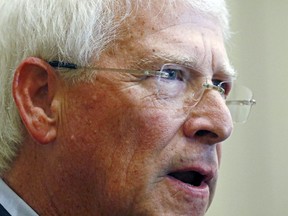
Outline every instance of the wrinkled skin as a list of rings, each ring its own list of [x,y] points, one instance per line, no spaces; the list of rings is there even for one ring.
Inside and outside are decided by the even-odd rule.
[[[156,96],[146,90],[148,80],[140,82],[131,82],[131,76],[119,73],[99,72],[93,82],[68,87],[57,80],[50,114],[56,116],[56,131],[52,142],[42,145],[38,144],[37,139],[29,129],[29,121],[24,121],[32,138],[28,136],[13,169],[7,173],[5,180],[41,215],[129,215],[186,215],[199,216],[204,215],[212,200],[214,194],[221,155],[221,143],[231,135],[232,121],[227,107],[218,92],[213,90],[205,91],[202,100],[188,113],[183,110],[176,110],[171,107],[155,108]],[[103,55],[100,61],[95,63],[96,66],[118,68],[136,68],[135,64],[144,58],[149,60],[144,68],[157,69],[168,60],[150,56],[173,56],[173,61],[189,63],[189,61],[198,62],[193,66],[207,76],[215,78],[225,76],[222,66],[229,63],[223,42],[220,26],[215,18],[198,14],[190,9],[185,9],[177,6],[173,15],[165,16],[159,15],[156,19],[154,12],[140,11],[138,18],[130,22],[130,32],[127,37],[118,42],[118,48]],[[168,176],[170,172],[195,169],[209,175],[209,179],[201,189],[187,185]],[[159,10],[155,2],[155,13]],[[25,192],[28,187],[31,188],[29,193]],[[35,165],[31,171],[31,163]]]

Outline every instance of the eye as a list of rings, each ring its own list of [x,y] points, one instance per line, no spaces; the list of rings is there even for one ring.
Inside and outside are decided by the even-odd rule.
[[[160,75],[157,80],[157,89],[158,87],[157,93],[159,97],[160,98],[164,99],[171,98],[176,98],[185,93],[189,84],[187,78],[189,75],[189,70],[184,67],[180,65],[174,64],[166,64],[164,65],[163,65],[160,71]]]
[[[185,81],[189,79],[189,73],[190,75],[189,69],[183,66],[175,64],[165,64],[161,69],[161,71],[163,74],[162,78],[167,79],[165,80]]]
[[[162,68],[162,72],[166,73],[165,74],[165,76],[164,77],[169,80],[176,80],[183,81],[184,79],[184,72],[180,69],[166,68],[164,71]]]
[[[225,92],[224,93],[225,99],[229,94],[230,92],[232,87],[232,83],[230,81],[226,81],[215,79],[212,80],[213,84],[213,85],[218,86],[224,89]]]

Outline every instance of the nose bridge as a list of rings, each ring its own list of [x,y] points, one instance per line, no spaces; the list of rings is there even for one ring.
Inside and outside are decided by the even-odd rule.
[[[232,131],[233,125],[230,113],[225,103],[225,101],[217,90],[213,89],[206,89],[197,105],[192,108],[190,112],[184,125],[184,133],[187,137],[199,139],[204,143],[213,144],[221,142],[229,137]]]

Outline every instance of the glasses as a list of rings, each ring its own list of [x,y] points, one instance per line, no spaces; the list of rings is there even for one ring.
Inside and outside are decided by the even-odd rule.
[[[233,84],[233,88],[228,97],[226,101],[226,104],[230,111],[232,117],[233,115],[233,121],[239,123],[245,123],[247,120],[251,110],[252,106],[256,104],[256,100],[252,99],[252,91],[248,88],[245,86],[237,84]]]
[[[161,108],[172,108],[178,110],[185,110],[185,112],[190,111],[201,99],[205,91],[209,89],[217,91],[225,102],[230,111],[232,118],[235,123],[244,123],[248,118],[251,108],[256,102],[252,97],[252,93],[249,88],[235,84],[230,80],[212,79],[193,69],[182,65],[174,64],[164,64],[160,70],[136,70],[107,68],[85,67],[78,67],[76,64],[56,61],[47,62],[52,66],[59,69],[72,70],[70,69],[79,70],[88,70],[118,72],[134,75],[135,79],[146,82],[147,88],[151,93],[149,94],[157,99],[153,102],[153,106]]]

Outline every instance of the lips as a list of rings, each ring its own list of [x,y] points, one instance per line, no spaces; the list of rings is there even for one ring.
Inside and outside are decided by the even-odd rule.
[[[192,186],[199,187],[205,179],[205,176],[200,173],[196,171],[184,171],[182,172],[173,172],[168,174],[168,176],[172,177],[186,184],[188,184]]]
[[[214,177],[215,176],[215,172],[213,171],[212,167],[206,166],[196,166],[198,167],[193,167],[181,169],[176,169],[166,175],[173,181],[178,183],[178,184],[187,185],[190,189],[197,190],[207,189],[210,185],[211,181]]]

